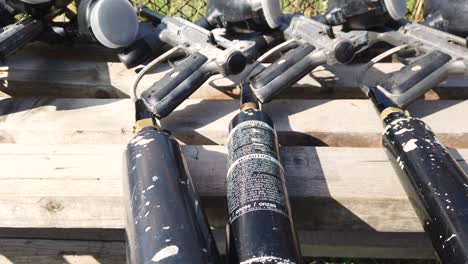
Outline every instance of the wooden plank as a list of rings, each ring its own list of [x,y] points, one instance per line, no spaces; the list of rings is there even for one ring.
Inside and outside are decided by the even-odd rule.
[[[45,146],[6,144],[0,149],[0,161],[2,168],[0,175],[0,227],[7,228],[120,228],[124,227],[121,184],[121,165],[123,145],[96,146],[80,145]],[[290,148],[284,147],[281,151],[282,160],[288,176],[287,181],[297,228],[303,230],[357,230],[387,232],[418,232],[422,230],[414,212],[383,150],[379,149],[329,148],[296,147]],[[222,228],[226,222],[225,193],[226,154],[223,146],[184,146],[183,150],[198,191],[203,198],[206,210],[213,227]],[[468,170],[467,160],[468,150],[460,150],[456,156],[465,170]],[[321,212],[315,214],[309,212]]]
[[[128,142],[131,136],[134,117],[134,108],[131,100],[99,99],[14,99],[9,98],[0,100],[0,143],[52,144],[122,144]],[[264,106],[265,111],[269,113],[275,122],[281,145],[304,145],[366,147],[379,147],[383,126],[370,101],[361,100],[278,100]],[[175,137],[184,143],[202,145],[225,144],[228,134],[229,123],[238,111],[238,102],[233,100],[187,100],[178,109],[162,122],[163,127],[172,131]],[[468,148],[468,122],[464,122],[468,108],[468,101],[418,101],[409,108],[414,116],[420,117],[431,126],[445,144],[453,148]]]
[[[7,69],[0,77],[8,80],[8,84],[0,88],[3,93],[16,97],[30,97],[34,96],[49,97],[64,97],[69,98],[73,97],[90,98],[127,98],[136,75],[135,70],[128,70],[120,63],[113,62],[79,61],[70,62],[70,60],[16,56],[9,60],[7,64]],[[285,93],[281,94],[280,99],[309,99],[342,98],[355,99],[364,97],[356,82],[356,77],[363,65],[338,65],[325,68],[319,67],[312,73],[304,78]],[[236,87],[238,76],[234,76],[229,79],[218,76],[214,76],[192,95],[191,99],[222,99],[237,98],[240,90]],[[426,97],[429,99],[468,99],[468,76],[452,76],[435,89],[435,95],[432,93]],[[368,75],[370,81],[381,80],[386,73],[395,71],[401,68],[401,64],[384,63],[378,65]],[[156,69],[152,74],[144,78],[141,84],[141,89],[145,89],[161,78],[170,68],[166,65]]]
[[[79,42],[71,43],[47,43],[36,41],[28,44],[27,46],[16,53],[12,58],[22,58],[45,59],[56,59],[67,60],[73,63],[77,61],[113,62],[119,62],[117,55],[116,50],[107,48],[107,47],[90,43]]]
[[[430,242],[423,233],[389,233],[367,232],[327,232],[319,231],[307,232],[299,231],[299,236],[303,257],[319,257],[323,256],[346,257],[398,258],[403,259],[410,258],[433,259],[434,255]],[[116,263],[124,263],[125,245],[121,236],[120,241],[89,241],[37,239],[20,239],[9,238],[0,240],[0,263],[10,264],[31,263],[71,263],[75,264]],[[219,250],[224,254],[225,244],[225,235],[224,230],[214,230]]]

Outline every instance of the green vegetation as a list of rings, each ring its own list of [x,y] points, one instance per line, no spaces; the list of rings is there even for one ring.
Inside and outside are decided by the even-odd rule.
[[[206,0],[132,0],[139,5],[145,5],[154,10],[161,13],[171,15],[180,15],[191,20],[195,20],[201,17],[206,11]],[[289,13],[302,13],[308,16],[314,16],[322,13],[327,9],[328,0],[282,0],[284,12]],[[424,0],[408,0],[408,17],[414,21],[421,21],[423,18],[423,8]]]

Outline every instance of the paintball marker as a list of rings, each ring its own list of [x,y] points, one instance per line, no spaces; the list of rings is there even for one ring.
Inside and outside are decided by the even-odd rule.
[[[367,44],[367,33],[364,31],[343,32],[339,31],[334,32],[332,28],[318,21],[306,17],[302,15],[283,15],[283,23],[280,29],[289,45],[289,50],[275,62],[265,69],[251,78],[251,84],[255,95],[260,102],[264,103],[268,102],[278,94],[298,81],[318,66],[325,64],[348,63],[354,58],[355,54],[360,52],[366,48]]]
[[[462,38],[423,25],[402,20],[389,23],[384,19],[377,24],[370,7],[368,12],[362,11],[359,16],[350,14],[345,10],[354,2],[360,3],[365,1],[354,0],[343,3],[337,0],[333,7],[322,19],[331,25],[342,24],[350,33],[357,29],[366,28],[368,39],[366,44],[370,47],[377,43],[382,42],[395,46],[405,46],[404,50],[400,49],[396,57],[407,66],[385,79],[376,86],[388,98],[399,107],[403,108],[447,78],[449,74],[463,74],[468,73],[468,50],[466,41]],[[386,9],[391,15],[393,9],[400,10],[395,7]],[[390,1],[380,1],[385,4]],[[371,21],[367,26],[365,21]],[[394,3],[404,2],[399,0]],[[369,19],[364,18],[369,15]]]
[[[31,41],[36,40],[51,41],[73,39],[81,39],[95,41],[109,48],[119,48],[128,46],[134,41],[138,32],[138,22],[136,13],[130,3],[126,0],[81,0],[76,12],[74,5],[71,0],[37,0],[33,1],[19,0],[3,0],[0,4],[0,13],[6,13],[12,16],[18,14],[24,14],[24,17],[19,21],[15,23],[7,25],[0,30],[0,61],[18,51]],[[64,14],[67,18],[69,22],[58,22],[53,20],[58,16]]]
[[[251,40],[231,40],[186,20],[180,17],[166,17],[152,11],[145,7],[139,7],[139,14],[153,22],[159,24],[143,42],[139,42],[120,55],[121,61],[128,66],[134,66],[141,62],[143,57],[150,54],[152,50],[161,50],[164,45],[174,47],[171,51],[169,57],[185,55],[184,59],[176,63],[174,69],[168,73],[159,81],[142,93],[141,98],[145,103],[150,111],[159,119],[166,117],[181,103],[200,87],[211,76],[218,73],[225,75],[238,74],[244,70],[249,60],[258,57],[261,50],[267,48],[275,39],[274,35],[257,35]],[[140,73],[145,73],[156,64],[160,62],[160,57],[146,66]],[[137,85],[143,74],[139,74],[132,94],[136,98],[136,91]]]
[[[262,71],[256,74],[251,78],[251,82],[254,93],[261,103],[265,103],[269,101],[278,94],[298,81],[318,66],[326,64],[331,65],[338,63],[346,63],[351,62],[355,55],[367,49],[369,45],[367,31],[358,29],[366,29],[361,23],[356,23],[359,27],[354,30],[345,32],[332,27],[326,23],[326,19],[311,19],[299,14],[295,15],[284,15],[276,20],[282,21],[280,30],[287,41],[286,52],[278,60]],[[351,9],[357,13],[356,9],[361,7],[366,4],[373,4],[373,16],[369,21],[382,23],[394,19],[398,19],[404,16],[405,4],[397,1],[357,1],[359,3]],[[334,17],[341,18],[338,13],[333,9],[335,13]],[[391,15],[383,12],[387,10],[392,10]],[[340,1],[344,4],[352,1]]]
[[[227,252],[229,263],[282,263],[287,264],[302,263],[300,252],[293,223],[285,182],[284,170],[279,160],[279,148],[273,122],[268,115],[260,110],[257,101],[253,95],[249,84],[242,84],[241,112],[235,116],[230,125],[230,132],[228,142],[228,162],[227,183],[228,219],[227,234],[228,240]]]
[[[142,100],[136,101],[136,118],[135,135],[128,145],[124,157],[124,190],[127,219],[126,235],[127,241],[127,263],[133,264],[148,263],[154,263],[177,264],[182,263],[207,264],[219,264],[220,260],[216,245],[199,199],[196,193],[183,156],[180,147],[175,139],[170,136],[169,132],[161,130],[152,115],[147,110]]]
[[[468,176],[432,131],[423,121],[409,116],[409,113],[403,110],[379,88],[374,86],[368,88],[364,83],[364,75],[360,74],[358,80],[364,93],[370,97],[386,127],[382,141],[389,157],[412,204],[442,263],[468,263]],[[397,47],[371,61],[364,69],[363,74],[375,63],[388,55],[401,49],[401,47]],[[432,75],[426,71],[422,77],[420,72],[413,72],[412,76],[423,78]],[[411,85],[417,86],[417,82]],[[410,86],[408,90],[414,89]],[[403,85],[397,83],[396,86]]]
[[[457,0],[453,1],[445,0],[425,0],[424,4],[425,24],[427,25],[443,31],[447,31],[465,38],[468,37],[468,0]]]

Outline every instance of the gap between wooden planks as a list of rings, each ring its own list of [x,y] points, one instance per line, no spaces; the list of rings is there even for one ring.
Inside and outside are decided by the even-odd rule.
[[[307,257],[320,257],[325,256],[363,258],[396,258],[400,259],[413,258],[431,259],[435,258],[430,242],[423,233],[394,233],[360,232],[299,231],[298,235],[301,244],[302,256]],[[84,240],[75,240],[68,238],[33,239],[29,238],[8,238],[0,239],[0,263],[10,264],[33,263],[53,263],[94,264],[98,263],[125,264],[125,245],[123,241],[124,237],[122,229],[110,231],[118,234],[118,240],[114,241]],[[225,251],[225,230],[213,230],[220,251],[223,255]]]
[[[0,79],[8,80],[7,85],[0,86],[0,90],[6,95],[17,97],[33,97],[100,98],[128,98],[129,90],[136,76],[135,69],[126,69],[123,64],[112,62],[74,61],[36,57],[12,57],[6,65],[6,71],[0,74]],[[356,76],[361,70],[363,65],[357,64],[355,65],[339,65],[323,67],[319,67],[278,97],[284,99],[357,98],[365,98],[358,87]],[[238,76],[227,78],[218,75],[213,77],[192,95],[191,99],[227,99],[239,97],[239,89],[235,86],[238,82]],[[468,76],[451,76],[432,92],[426,95],[426,99],[468,99]],[[387,74],[399,70],[403,64],[393,63],[378,64],[368,75],[369,82],[380,80]],[[169,70],[169,66],[165,65],[158,68],[142,80],[140,88],[145,89],[149,87],[156,81],[161,79]]]
[[[6,98],[0,100],[0,143],[51,144],[120,144],[127,143],[131,136],[134,122],[134,106],[130,99],[26,99]],[[274,119],[281,145],[364,147],[380,147],[381,134],[384,128],[371,102],[367,100],[278,100],[264,106],[264,110]],[[225,144],[228,134],[229,123],[238,112],[239,103],[234,100],[187,100],[167,118],[162,120],[162,127],[170,130],[177,139],[186,144],[199,145],[220,145]],[[468,109],[468,101],[418,101],[408,108],[413,116],[422,118],[434,131],[446,145],[452,148],[468,148],[468,122],[465,122]]]

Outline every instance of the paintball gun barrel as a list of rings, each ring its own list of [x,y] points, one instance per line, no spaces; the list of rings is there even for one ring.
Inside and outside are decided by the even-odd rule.
[[[229,263],[301,263],[300,252],[293,224],[289,202],[285,184],[284,170],[279,160],[279,151],[278,142],[273,122],[267,114],[259,110],[257,102],[251,91],[250,84],[242,84],[242,101],[241,112],[231,121],[228,145],[227,198],[228,204],[228,255]]]
[[[220,263],[219,256],[216,245],[199,199],[196,193],[183,156],[180,147],[177,142],[167,131],[163,131],[157,126],[152,114],[147,111],[145,106],[141,100],[136,101],[137,119],[135,135],[128,145],[124,157],[124,188],[127,223],[126,231],[127,239],[127,262],[132,264],[149,263],[159,263],[176,264],[180,263],[213,264]]]

